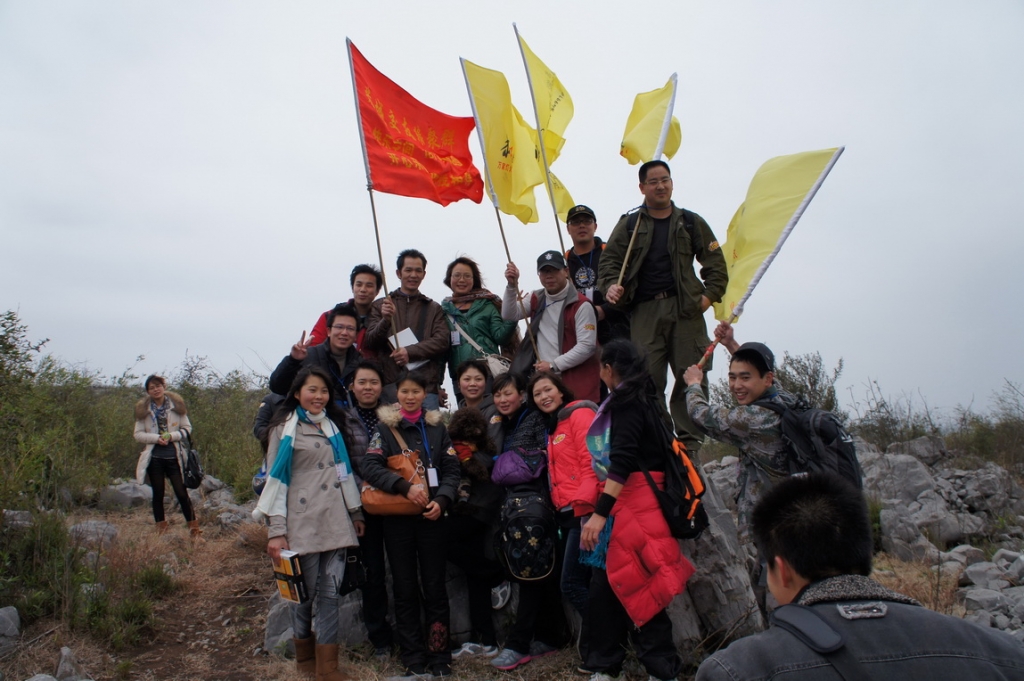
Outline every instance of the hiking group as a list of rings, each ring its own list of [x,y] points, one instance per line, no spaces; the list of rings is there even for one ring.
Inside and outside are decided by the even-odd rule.
[[[954,662],[976,678],[1023,678],[1022,647],[971,625],[932,613],[870,581],[870,524],[864,541],[866,515],[853,445],[835,419],[811,409],[776,383],[774,354],[762,343],[738,343],[726,322],[713,333],[730,353],[729,386],[737,406],[708,404],[706,375],[697,365],[709,343],[703,312],[723,296],[729,275],[716,237],[702,217],[674,205],[669,165],[653,160],[638,170],[643,206],[622,216],[605,243],[598,237],[595,211],[576,205],[566,216],[572,249],[540,253],[536,263],[540,288],[522,294],[520,267],[508,262],[500,296],[486,289],[477,263],[461,256],[447,266],[444,282],[453,293],[440,304],[420,293],[428,258],[417,249],[402,250],[396,261],[399,288],[378,299],[384,280],[375,266],[358,264],[351,272],[352,298],[326,311],[275,368],[253,429],[266,452],[266,482],[253,515],[268,524],[268,554],[297,551],[310,599],[293,610],[294,641],[298,671],[326,681],[347,678],[338,668],[338,592],[355,549],[365,569],[362,615],[376,655],[385,660],[396,650],[406,679],[450,676],[454,659],[484,655],[497,670],[513,670],[576,642],[580,672],[595,681],[621,678],[629,645],[651,680],[677,678],[683,669],[666,608],[699,569],[682,554],[679,538],[695,538],[706,525],[697,455],[706,435],[739,448],[739,527],[763,607],[779,604],[776,614],[807,606],[818,619],[793,616],[712,656],[701,666],[699,678],[755,679],[785,672],[803,678],[923,678],[970,641],[977,651]],[[470,620],[469,641],[453,643],[446,583],[448,561],[466,574]],[[493,612],[507,607],[513,583],[518,593],[515,614],[500,641]],[[826,629],[841,643],[830,650],[814,648]],[[874,655],[874,638],[886,650],[905,643],[903,651]],[[948,619],[957,623],[948,646],[941,643]],[[455,391],[450,399],[442,388],[446,367]],[[896,638],[904,620],[922,627]],[[395,617],[389,619],[388,565]],[[665,408],[669,367],[675,383]],[[826,524],[848,529],[829,535]],[[863,600],[882,605],[867,613]]]

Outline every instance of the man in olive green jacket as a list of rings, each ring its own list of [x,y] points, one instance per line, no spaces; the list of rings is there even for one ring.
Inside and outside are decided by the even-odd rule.
[[[684,394],[686,386],[680,377],[686,368],[698,362],[709,342],[703,314],[712,303],[722,299],[728,280],[726,263],[714,233],[699,215],[676,206],[672,201],[672,181],[668,164],[659,160],[645,163],[639,168],[640,190],[645,200],[641,207],[621,217],[611,234],[599,265],[598,285],[606,300],[629,312],[631,319],[631,340],[648,353],[649,368],[660,391],[664,392],[667,384],[666,369],[670,365],[676,380],[669,404],[677,432],[692,453],[698,450],[703,436],[688,416]],[[700,278],[694,273],[693,261],[701,263]],[[627,265],[622,284],[618,280],[624,261]],[[634,228],[637,236],[626,258]],[[702,386],[707,391],[706,373]]]

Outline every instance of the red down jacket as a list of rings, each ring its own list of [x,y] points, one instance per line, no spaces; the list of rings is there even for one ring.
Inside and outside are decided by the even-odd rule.
[[[611,516],[615,518],[607,554],[606,569],[609,584],[635,625],[640,628],[684,590],[687,581],[696,569],[681,552],[678,540],[672,537],[659,505],[643,473],[635,472],[630,474],[614,505]],[[651,474],[659,488],[664,485],[664,474],[652,470]]]
[[[598,406],[587,400],[577,400],[559,410],[556,428],[548,440],[548,460],[552,502],[557,510],[572,506],[577,517],[593,512],[599,491],[596,486],[596,479],[591,466],[591,456],[586,443],[586,436]],[[592,480],[585,488],[585,492],[581,495],[581,485],[586,478]]]

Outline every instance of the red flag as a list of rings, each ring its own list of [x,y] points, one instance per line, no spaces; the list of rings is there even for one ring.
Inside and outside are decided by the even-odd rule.
[[[468,144],[469,136],[474,127],[474,118],[450,116],[424,105],[372,66],[352,43],[348,41],[357,105],[364,139],[363,143],[369,178],[372,188],[382,192],[433,200],[443,205],[465,198],[480,204],[483,194],[483,183],[478,169],[474,166]]]

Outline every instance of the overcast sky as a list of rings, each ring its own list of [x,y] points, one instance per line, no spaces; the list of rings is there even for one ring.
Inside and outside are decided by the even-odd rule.
[[[578,202],[592,206],[605,238],[621,213],[640,202],[635,170],[617,154],[634,94],[662,86],[673,71],[680,75],[676,111],[684,141],[672,163],[676,203],[702,214],[721,240],[756,168],[773,156],[842,145],[845,152],[748,304],[736,336],[764,341],[780,354],[820,351],[828,365],[844,359],[844,403],[876,378],[888,395],[923,394],[932,407],[948,410],[971,401],[984,409],[1005,379],[1024,381],[1024,330],[1018,298],[1024,286],[1020,200],[1024,179],[1024,4],[1014,0],[950,1],[608,2],[148,2],[9,0],[0,3],[0,310],[17,309],[33,338],[49,337],[48,350],[67,361],[111,376],[145,356],[136,373],[173,372],[187,353],[206,357],[221,372],[247,366],[267,374],[321,311],[349,297],[348,274],[354,264],[377,260],[345,46],[347,35],[373,64],[423,102],[453,115],[471,115],[458,57],[505,72],[518,108],[533,117],[512,23],[569,90],[577,110],[555,171]],[[404,247],[420,248],[430,259],[424,292],[440,301],[448,292],[441,282],[446,264],[461,253],[481,261],[489,288],[502,289],[504,256],[492,206],[463,201],[444,208],[424,200],[376,194],[386,267],[393,281],[394,257]],[[504,217],[513,257],[527,273],[539,252],[559,245],[546,195],[537,191],[542,222],[526,226]],[[720,349],[713,377],[722,375],[725,355]]]

